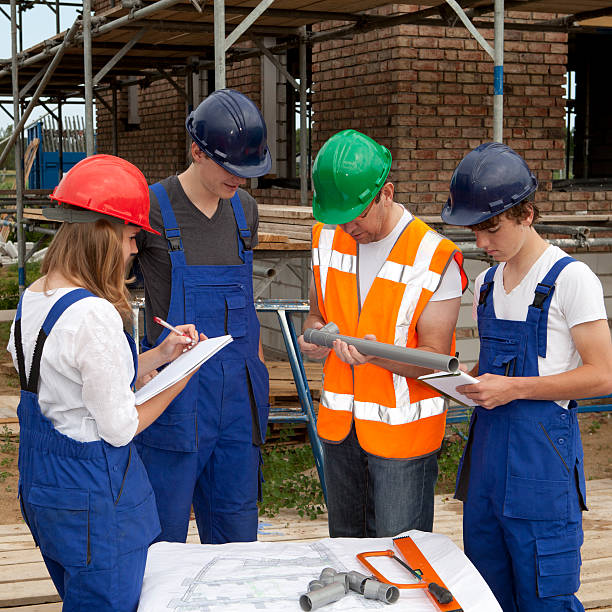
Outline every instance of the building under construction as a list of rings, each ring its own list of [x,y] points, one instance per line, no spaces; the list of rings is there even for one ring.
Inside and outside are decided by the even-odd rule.
[[[46,40],[26,50],[19,47],[19,30],[28,27],[28,9],[33,4],[46,4],[52,16],[73,3],[56,0],[0,0],[4,32],[12,31],[13,56],[0,62],[0,101],[11,104],[15,135],[0,155],[2,161],[14,144],[18,159],[15,191],[3,193],[4,222],[18,229],[20,269],[26,259],[23,225],[49,230],[37,211],[49,190],[32,191],[24,181],[24,171],[35,163],[25,129],[34,106],[44,105],[51,117],[44,129],[57,132],[58,181],[71,151],[64,132],[82,136],[82,154],[111,153],[135,163],[152,183],[187,168],[189,141],[184,126],[186,114],[213,90],[226,86],[245,92],[259,105],[266,121],[273,164],[269,174],[246,185],[260,206],[260,245],[256,252],[256,298],[301,300],[308,296],[311,216],[310,165],[324,141],[339,130],[354,127],[388,147],[394,158],[390,176],[396,187],[396,199],[459,244],[470,260],[466,267],[471,280],[491,262],[475,246],[471,232],[443,226],[439,214],[447,198],[451,173],[466,152],[484,141],[503,141],[524,157],[541,183],[535,200],[543,215],[537,230],[592,268],[603,283],[608,313],[612,313],[612,118],[607,105],[611,92],[609,60],[612,43],[612,4],[603,0],[450,0],[409,5],[373,0],[262,0],[258,3],[239,0],[87,0],[71,27]],[[458,349],[467,364],[476,360],[478,345],[472,313],[470,290],[464,296],[457,329]],[[275,310],[262,308],[263,340],[271,356],[285,353]],[[66,125],[61,106],[74,99],[84,101],[84,125]],[[603,559],[607,572],[601,598],[593,597],[591,609],[612,605],[612,565]]]

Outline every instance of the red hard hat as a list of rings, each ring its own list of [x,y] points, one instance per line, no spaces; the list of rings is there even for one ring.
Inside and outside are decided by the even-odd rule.
[[[149,225],[149,191],[147,182],[141,171],[128,161],[112,155],[99,154],[87,157],[79,162],[66,173],[49,198],[61,204],[66,204],[86,209],[90,211],[122,220],[127,224],[132,224],[153,233],[160,234]],[[62,208],[53,209],[55,219],[62,218]],[[95,221],[98,216],[94,215],[88,220]],[[63,220],[72,221],[69,214]],[[71,211],[64,209],[67,214]]]

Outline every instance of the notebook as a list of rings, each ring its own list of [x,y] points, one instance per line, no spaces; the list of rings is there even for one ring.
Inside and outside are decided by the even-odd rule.
[[[201,341],[191,349],[182,354],[163,369],[151,380],[144,385],[135,393],[136,401],[136,405],[140,405],[174,384],[192,372],[199,367],[207,360],[233,340],[230,335],[226,335],[207,339]]]

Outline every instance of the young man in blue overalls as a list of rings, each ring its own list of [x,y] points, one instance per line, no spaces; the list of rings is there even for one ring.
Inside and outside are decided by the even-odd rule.
[[[532,225],[539,213],[532,201],[538,182],[520,155],[501,143],[486,143],[471,151],[458,165],[451,180],[450,197],[441,215],[446,223],[470,227],[475,233],[477,245],[500,263],[477,277],[473,294],[480,339],[479,361],[472,372],[481,382],[457,388],[478,403],[472,416],[469,439],[458,472],[456,497],[464,501],[464,550],[490,586],[505,612],[584,611],[574,593],[579,589],[580,549],[583,539],[581,514],[586,508],[583,456],[574,398],[611,394],[612,347],[601,284],[590,269],[540,237]]]
[[[209,361],[207,370],[194,377],[181,395],[169,407],[166,415],[140,436],[136,442],[155,492],[162,530],[159,540],[185,542],[192,502],[202,543],[256,540],[257,529],[257,503],[260,481],[261,446],[265,436],[269,404],[268,376],[261,350],[259,326],[253,302],[252,275],[253,248],[257,243],[258,216],[255,200],[239,187],[246,179],[267,174],[272,163],[266,143],[266,126],[258,108],[247,96],[228,88],[210,94],[188,117],[185,125],[190,136],[192,163],[184,172],[151,186],[151,224],[162,232],[162,237],[138,236],[139,260],[145,282],[147,344],[152,347],[169,333],[151,321],[157,315],[172,324],[184,321],[187,314],[208,337],[230,334],[234,341]]]

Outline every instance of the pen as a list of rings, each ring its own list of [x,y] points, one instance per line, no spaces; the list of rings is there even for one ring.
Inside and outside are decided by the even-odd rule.
[[[192,344],[195,344],[197,342],[186,333],[182,331],[171,325],[162,319],[156,316],[153,317],[154,322],[176,333],[176,334],[185,336],[190,338]]]

